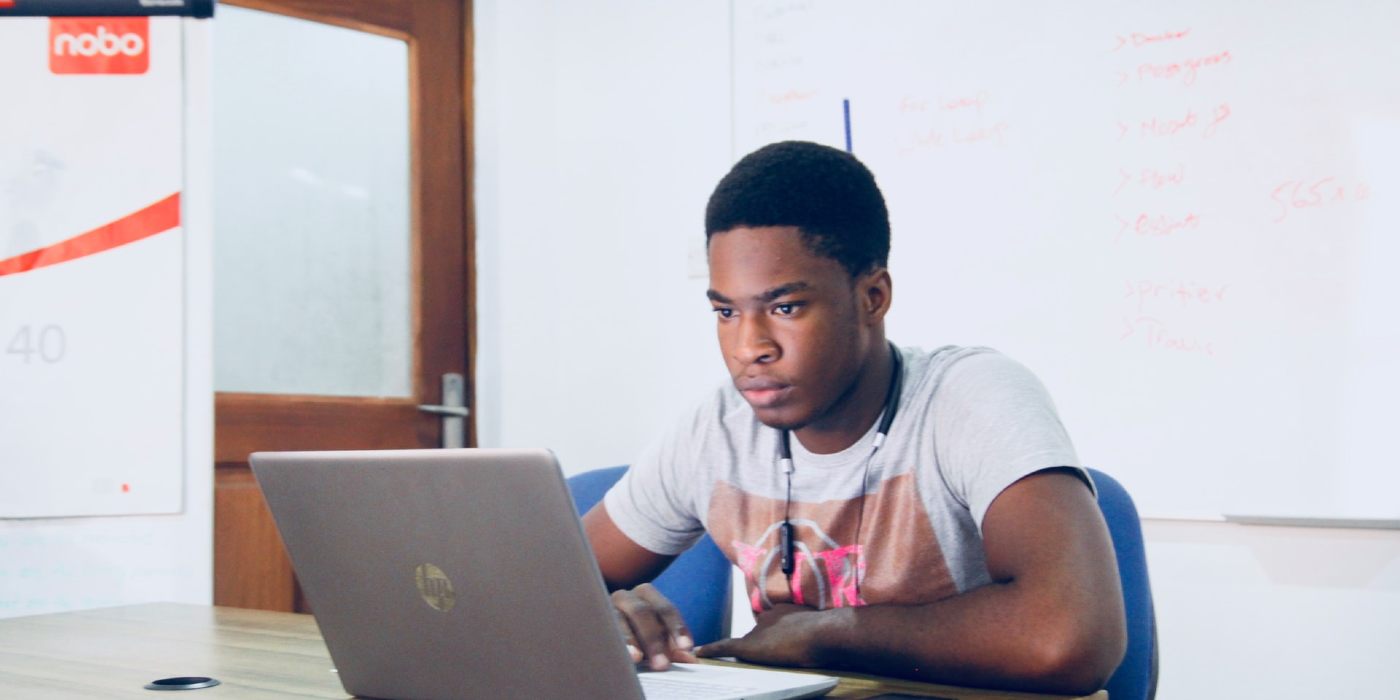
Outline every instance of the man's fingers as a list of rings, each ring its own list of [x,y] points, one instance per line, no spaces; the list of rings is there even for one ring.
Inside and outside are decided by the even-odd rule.
[[[625,616],[621,611],[615,610],[617,614],[616,618],[620,633],[626,645],[631,660],[634,664],[642,661],[643,655],[641,650],[632,632],[632,629]]]
[[[674,662],[687,663],[696,663],[698,659],[693,649],[682,649],[673,647],[670,654],[670,660]]]
[[[681,652],[686,652],[686,656],[690,656],[694,646],[693,638],[683,617],[673,603],[662,594],[655,587],[648,583],[638,586],[635,590],[638,596],[649,603],[654,609],[670,633],[674,649]]]
[[[671,638],[670,633],[651,603],[631,591],[617,591],[612,594],[613,604],[630,628],[632,638],[652,669],[659,671],[669,669],[670,661],[667,652],[671,646]]]
[[[726,638],[701,646],[695,650],[695,655],[701,658],[740,657],[743,640],[736,638]]]

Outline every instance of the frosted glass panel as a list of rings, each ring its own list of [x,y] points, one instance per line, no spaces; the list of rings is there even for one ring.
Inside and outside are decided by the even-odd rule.
[[[411,392],[411,364],[408,55],[406,42],[362,32],[224,5],[215,23],[214,98],[215,319],[215,386],[217,391],[354,396],[408,396]]]

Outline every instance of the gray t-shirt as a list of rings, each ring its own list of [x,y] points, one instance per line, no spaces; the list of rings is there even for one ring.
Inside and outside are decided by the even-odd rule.
[[[825,608],[882,603],[913,604],[930,602],[990,583],[980,529],[989,505],[1005,488],[1026,475],[1051,467],[1079,467],[1073,446],[1044,387],[1027,368],[990,349],[947,346],[931,352],[901,348],[905,384],[885,445],[873,451],[877,423],[855,444],[836,454],[810,454],[793,435],[790,443],[794,464],[790,517],[795,529],[796,568],[791,587],[780,569],[779,528],[785,517],[787,478],[777,463],[779,431],[761,424],[732,383],[723,386],[663,440],[649,449],[605,496],[606,511],[624,534],[645,549],[665,556],[682,552],[708,530],[719,547],[745,574],[752,608],[758,611],[784,601]]]

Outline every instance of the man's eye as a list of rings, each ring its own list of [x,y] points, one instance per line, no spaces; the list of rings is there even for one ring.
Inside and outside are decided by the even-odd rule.
[[[797,304],[780,304],[775,307],[775,311],[780,315],[791,315],[797,310]]]
[[[733,310],[729,308],[724,308],[722,307],[713,309],[713,310],[720,318],[725,319],[730,319],[733,315]]]

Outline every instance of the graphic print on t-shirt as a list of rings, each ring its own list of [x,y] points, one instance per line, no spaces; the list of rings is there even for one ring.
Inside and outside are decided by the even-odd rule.
[[[915,604],[935,601],[958,592],[926,511],[917,491],[914,476],[907,472],[884,481],[861,497],[812,503],[792,501],[789,518],[794,527],[795,568],[791,589],[781,569],[780,532],[786,502],[747,493],[724,481],[716,482],[710,503],[708,520],[715,543],[744,573],[752,609],[757,612],[781,603],[793,603],[821,609],[872,604]]]

